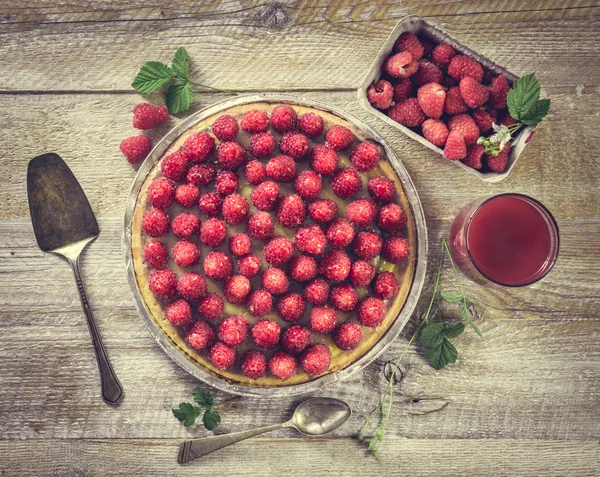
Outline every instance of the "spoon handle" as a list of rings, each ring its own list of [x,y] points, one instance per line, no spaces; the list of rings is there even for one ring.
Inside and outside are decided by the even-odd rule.
[[[178,459],[178,464],[183,464],[202,456],[245,439],[267,432],[273,431],[282,428],[292,426],[288,420],[287,422],[259,428],[251,430],[233,433],[214,436],[189,440],[182,443],[179,448]]]

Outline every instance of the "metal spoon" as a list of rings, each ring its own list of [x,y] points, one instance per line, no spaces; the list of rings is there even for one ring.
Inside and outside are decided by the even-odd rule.
[[[282,423],[246,431],[190,440],[185,442],[180,445],[178,457],[178,463],[183,464],[214,451],[251,437],[267,432],[287,427],[292,427],[307,436],[316,436],[328,434],[342,425],[351,415],[351,410],[348,404],[343,401],[332,398],[312,398],[298,405],[291,419]]]

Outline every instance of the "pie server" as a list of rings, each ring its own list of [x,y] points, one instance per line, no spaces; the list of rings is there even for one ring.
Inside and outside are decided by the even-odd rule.
[[[84,248],[99,235],[99,228],[91,207],[79,183],[67,165],[57,154],[49,153],[35,157],[29,162],[27,174],[27,187],[30,212],[36,239],[41,250],[59,255],[65,258],[72,266],[83,309],[86,317],[94,348],[100,373],[103,400],[110,405],[116,406],[123,395],[123,390],[113,370],[104,348],[87,299],[80,273],[79,257]]]

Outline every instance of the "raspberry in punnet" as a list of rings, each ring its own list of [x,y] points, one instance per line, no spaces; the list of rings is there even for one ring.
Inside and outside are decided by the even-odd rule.
[[[259,158],[263,158],[268,156],[274,152],[276,146],[276,142],[275,138],[271,132],[263,132],[252,135],[250,142],[249,150],[255,157]]]
[[[340,151],[348,149],[353,144],[354,140],[354,135],[350,129],[346,127],[339,125],[332,125],[328,130],[325,137],[326,145],[331,148],[335,151]]]
[[[201,163],[206,162],[215,149],[215,141],[212,136],[205,132],[198,132],[189,136],[185,141],[183,145],[183,153],[190,162],[197,163]]]
[[[409,245],[407,240],[403,237],[390,237],[385,240],[382,249],[382,255],[385,260],[391,263],[399,263],[403,261],[408,257],[409,253]]]
[[[317,173],[312,170],[303,170],[296,178],[294,182],[294,190],[305,200],[317,198],[320,194],[322,189],[322,179]]]
[[[338,207],[335,201],[328,199],[318,199],[309,204],[308,209],[308,213],[311,219],[318,223],[325,223],[329,222],[334,219],[337,215],[338,211]]]
[[[375,203],[372,199],[364,198],[357,199],[349,203],[346,209],[346,214],[349,221],[358,228],[365,228],[369,226],[374,222],[377,212],[377,207]]]
[[[213,294],[208,294],[203,298],[199,301],[198,310],[200,316],[208,320],[213,320],[218,319],[221,315],[223,311],[224,307],[224,303],[222,299],[219,295]]]
[[[423,56],[424,52],[423,46],[420,41],[414,33],[406,31],[402,33],[396,41],[394,45],[394,50],[398,52],[408,51],[414,59],[419,60]]]
[[[241,275],[251,278],[257,275],[260,271],[262,267],[262,264],[258,256],[252,254],[248,254],[241,257],[238,261],[238,270]]]
[[[123,140],[120,145],[120,149],[127,161],[131,164],[137,163],[143,160],[150,152],[152,148],[152,142],[150,138],[142,135],[128,138]]]
[[[232,275],[226,282],[224,288],[224,295],[229,302],[233,304],[239,304],[244,303],[251,290],[251,285],[248,278],[242,275]]]
[[[475,144],[467,147],[467,154],[463,161],[464,164],[475,169],[481,169],[483,164],[482,163],[482,159],[485,149],[483,145]]]
[[[467,76],[460,80],[459,88],[465,102],[470,108],[476,108],[483,105],[489,99],[489,90],[473,78]]]
[[[380,80],[367,88],[367,98],[370,104],[375,108],[384,110],[390,107],[392,103],[394,90],[390,82],[384,80]]]
[[[239,131],[239,126],[237,120],[233,116],[226,114],[220,116],[216,119],[212,125],[212,132],[219,140],[223,142],[232,141],[236,138]]]
[[[270,211],[274,208],[279,196],[279,187],[275,182],[267,181],[256,186],[251,193],[251,201],[256,208],[262,211]]]
[[[299,120],[299,130],[304,134],[310,137],[317,137],[323,134],[324,126],[324,122],[323,118],[319,115],[315,113],[310,112],[302,115]]]
[[[273,348],[279,341],[281,330],[280,326],[276,322],[269,320],[258,321],[252,328],[251,333],[256,345],[262,348],[269,349]]]
[[[216,218],[210,218],[202,223],[199,238],[202,243],[209,247],[215,248],[221,245],[227,236],[227,227],[224,222]]]
[[[223,202],[222,213],[225,220],[228,224],[233,225],[239,224],[247,218],[249,211],[249,205],[246,199],[241,194],[233,194],[226,196]]]
[[[269,361],[268,365],[270,373],[281,380],[285,381],[294,375],[297,367],[296,359],[292,356],[286,353],[278,351],[274,353]]]
[[[495,157],[490,154],[485,154],[485,159],[488,166],[493,172],[499,173],[504,171],[508,165],[508,161],[510,149],[510,144],[507,144],[499,154]]]
[[[164,268],[162,269],[156,270],[150,275],[149,282],[149,290],[158,298],[167,299],[175,295],[177,283],[177,276],[170,268]]]
[[[279,146],[282,153],[291,157],[297,160],[303,157],[308,153],[309,147],[309,140],[304,134],[297,132],[290,131],[285,133],[280,140]]]
[[[519,121],[514,118],[507,112],[502,118],[498,124],[503,125],[508,127],[518,123]]]
[[[271,293],[275,295],[279,295],[284,293],[288,290],[289,282],[287,277],[284,271],[279,268],[273,267],[264,271],[262,275],[262,284],[265,289]]]
[[[269,117],[267,113],[260,110],[255,109],[248,111],[244,114],[241,122],[241,126],[243,130],[249,133],[253,134],[265,131],[269,128]]]
[[[159,269],[165,267],[168,261],[168,251],[165,245],[159,242],[154,240],[150,240],[145,244],[143,255],[147,265],[151,268]]]
[[[439,44],[432,50],[432,60],[434,64],[441,68],[447,68],[450,63],[451,59],[456,55],[456,51],[452,46],[445,44]]]
[[[490,131],[494,122],[494,118],[490,115],[488,111],[482,108],[477,108],[472,111],[471,115],[481,134]]]
[[[419,61],[419,67],[416,73],[410,78],[413,83],[418,86],[422,86],[431,83],[441,83],[443,80],[443,73],[436,65],[429,61],[424,59]]]
[[[422,129],[423,135],[428,141],[437,146],[443,146],[447,139],[449,132],[447,127],[445,123],[438,119],[428,119],[422,123]]]
[[[310,155],[310,166],[317,174],[324,175],[331,175],[337,168],[339,160],[336,152],[330,147],[323,145],[318,145],[313,148]]]
[[[292,182],[296,175],[296,164],[293,158],[286,155],[278,155],[269,160],[266,166],[267,175],[273,180],[277,182]]]
[[[444,156],[448,159],[454,161],[462,159],[466,157],[466,153],[467,151],[465,142],[464,137],[459,131],[455,130],[450,132],[444,148]]]
[[[463,98],[458,86],[453,86],[447,91],[444,106],[444,113],[452,115],[464,113],[468,111],[468,107]]]
[[[405,126],[412,127],[420,126],[427,118],[425,114],[419,105],[417,98],[410,98],[402,103],[397,103],[388,110],[388,114],[391,119]]]
[[[369,180],[368,184],[367,189],[372,198],[377,201],[381,203],[387,203],[392,201],[394,197],[395,190],[395,186],[393,181],[387,178],[383,177],[377,177]]]
[[[193,320],[191,307],[188,302],[182,299],[178,299],[167,304],[165,308],[165,314],[170,323],[176,326],[184,326],[190,324]]]
[[[345,280],[349,273],[351,265],[350,257],[342,250],[334,249],[336,250],[331,250],[325,254],[319,265],[319,272],[327,279],[333,282]]]
[[[149,130],[164,122],[168,117],[168,113],[164,107],[165,106],[156,107],[148,103],[142,103],[137,105],[136,105],[133,111],[133,127],[142,130]]]
[[[256,317],[260,317],[264,316],[272,311],[273,307],[273,299],[272,294],[265,290],[255,290],[250,293],[246,304],[248,311],[252,316]]]
[[[341,248],[347,247],[351,243],[355,236],[355,230],[351,223],[346,218],[337,218],[331,223],[327,229],[326,234],[327,239],[334,247]]]
[[[327,243],[327,239],[325,234],[319,226],[314,224],[298,229],[294,241],[295,246],[300,252],[312,255],[321,255],[325,250]]]
[[[413,58],[409,52],[405,51],[388,57],[384,64],[384,69],[387,74],[395,78],[407,78],[412,75],[418,70],[419,64],[417,60]]]
[[[242,232],[238,232],[229,239],[229,251],[234,255],[238,256],[242,256],[247,254],[251,252],[252,243],[250,237],[246,234]]]
[[[277,217],[279,221],[284,227],[293,228],[302,224],[306,218],[306,205],[302,198],[297,194],[292,194],[282,198],[277,209]]]
[[[320,307],[313,307],[310,313],[310,324],[311,328],[315,333],[324,334],[330,333],[337,325],[338,318],[337,317],[337,312],[332,308],[328,306],[324,306]]]
[[[340,325],[333,334],[333,340],[335,345],[340,349],[346,351],[354,349],[359,345],[363,338],[362,332],[359,326],[353,323],[345,322]]]
[[[297,119],[297,114],[291,106],[287,105],[279,105],[272,110],[271,117],[271,123],[274,129],[279,132],[283,133],[294,130],[296,126],[298,118]]]
[[[409,78],[398,79],[398,82],[394,85],[393,90],[393,101],[396,103],[401,103],[405,101],[413,95],[413,84]]]
[[[192,324],[188,330],[186,339],[191,347],[197,350],[202,350],[211,346],[215,339],[216,334],[213,328],[207,323],[203,321],[197,321]]]
[[[190,167],[187,173],[186,177],[186,181],[197,186],[207,185],[214,181],[216,176],[217,172],[215,165],[211,163],[205,163],[203,164],[195,164]]]
[[[216,192],[207,192],[209,193],[202,194],[198,202],[198,205],[201,212],[210,217],[215,217],[221,214],[222,210],[223,200],[220,195]]]
[[[291,278],[299,282],[305,282],[314,278],[317,274],[317,264],[315,259],[307,255],[297,255],[291,259],[288,267]]]
[[[280,298],[277,306],[278,312],[282,319],[288,322],[294,322],[301,318],[305,311],[306,307],[306,302],[299,293],[289,293]]]
[[[328,301],[330,288],[328,282],[321,278],[315,278],[308,283],[304,289],[304,296],[308,302],[314,305],[319,306],[324,305]]]
[[[217,162],[224,170],[235,170],[243,164],[246,158],[246,150],[240,143],[233,141],[228,142],[221,142],[217,149]]]
[[[186,239],[182,239],[173,246],[172,251],[173,258],[177,265],[183,268],[193,267],[200,259],[200,250],[197,244]]]
[[[389,272],[381,272],[376,276],[374,284],[373,289],[375,296],[383,300],[388,300],[392,298],[397,295],[400,289],[400,284],[397,278],[393,273]]]
[[[218,281],[223,280],[232,274],[233,270],[233,262],[231,258],[223,252],[213,251],[208,254],[204,259],[203,268],[206,276],[211,279]]]
[[[267,365],[266,355],[261,351],[257,350],[249,350],[241,357],[241,368],[244,375],[254,380],[266,375]]]
[[[333,287],[330,294],[330,302],[335,309],[345,312],[352,311],[356,306],[358,302],[358,295],[355,289],[350,284],[344,284]]]
[[[379,149],[372,143],[362,143],[354,148],[350,156],[350,159],[355,169],[360,172],[368,172],[374,169],[378,163],[380,155]]]
[[[429,83],[421,86],[417,92],[417,97],[418,103],[425,115],[431,118],[438,119],[442,116],[445,102],[446,93],[443,87],[437,83]]]
[[[275,227],[274,220],[268,212],[259,211],[250,216],[247,225],[249,235],[253,238],[259,240],[269,240],[274,234]]]
[[[282,347],[285,351],[291,354],[300,354],[305,348],[311,344],[312,340],[312,333],[308,328],[298,325],[292,325],[284,331],[281,339]]]
[[[383,322],[386,312],[386,307],[384,302],[378,298],[370,296],[361,301],[358,307],[357,313],[359,322],[364,326],[375,328]]]
[[[226,196],[234,193],[238,191],[239,185],[239,180],[238,175],[230,171],[220,171],[215,180],[215,190],[222,196]]]
[[[171,227],[174,234],[178,237],[187,239],[200,230],[201,224],[200,218],[194,214],[186,212],[180,214],[173,219]]]
[[[370,284],[374,277],[376,271],[374,266],[368,262],[363,260],[359,260],[352,263],[351,269],[349,275],[349,279],[351,283],[354,287],[366,287]]]
[[[175,192],[175,198],[179,204],[181,204],[185,208],[190,208],[197,204],[201,195],[198,187],[193,184],[187,183],[189,184],[182,184],[178,186]]]
[[[235,365],[236,359],[236,352],[235,348],[233,348],[221,342],[217,342],[210,348],[209,357],[213,366],[217,369],[222,371],[230,368]]]
[[[163,176],[174,181],[180,181],[185,178],[189,167],[189,161],[181,152],[177,151],[170,154],[161,161],[161,171]]]
[[[484,73],[482,66],[477,61],[462,55],[456,55],[450,61],[447,72],[449,76],[459,81],[465,77],[471,77],[480,82],[482,81]]]
[[[177,285],[177,290],[178,294],[187,300],[197,300],[201,298],[206,294],[207,286],[205,278],[197,272],[187,272],[179,278]]]
[[[142,228],[145,234],[155,238],[161,237],[168,232],[170,224],[170,220],[167,214],[163,210],[153,208],[146,211],[143,216],[142,224]]]
[[[246,319],[242,316],[230,316],[222,321],[222,322],[217,329],[218,338],[226,344],[233,347],[240,345],[248,336],[250,327]]]
[[[352,251],[357,257],[363,260],[370,260],[376,257],[380,254],[383,245],[383,241],[381,237],[378,233],[370,231],[362,231],[357,234],[355,239],[354,239]]]
[[[471,145],[476,143],[480,133],[476,124],[472,118],[467,114],[462,114],[451,117],[448,121],[448,128],[450,132],[457,131],[461,133],[464,139],[466,145]]]
[[[281,236],[276,236],[269,241],[265,246],[263,250],[264,257],[267,263],[269,263],[275,266],[283,266],[292,258],[294,251],[294,245],[288,238]]]
[[[356,195],[360,191],[362,184],[359,174],[353,168],[339,168],[334,174],[331,181],[331,187],[335,195],[343,199],[347,199]]]
[[[245,177],[249,184],[253,185],[257,185],[263,182],[266,176],[266,166],[260,162],[256,160],[251,160],[246,164],[245,169]]]
[[[377,221],[379,227],[383,230],[393,233],[399,232],[407,224],[407,217],[402,208],[396,204],[391,203],[384,206],[380,209]]]
[[[510,88],[507,80],[504,75],[500,75],[493,79],[489,88],[490,97],[489,95],[489,102],[492,108],[497,109],[502,109],[507,107],[507,95]]]
[[[330,350],[325,344],[316,344],[309,347],[302,355],[300,359],[300,365],[307,374],[314,375],[318,375],[323,373],[328,370],[331,363],[332,355]]]
[[[148,200],[153,207],[159,209],[165,209],[169,207],[173,204],[175,197],[175,189],[171,181],[165,178],[157,178],[149,185],[147,193]]]

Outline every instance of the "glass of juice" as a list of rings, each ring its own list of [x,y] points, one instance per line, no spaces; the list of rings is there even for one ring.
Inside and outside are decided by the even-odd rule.
[[[508,193],[474,201],[462,209],[455,219],[450,231],[449,248],[455,263],[468,277],[482,284],[493,284],[511,287],[527,286],[543,278],[553,267],[558,255],[560,242],[558,226],[550,211],[538,201],[528,196],[514,193]]]

